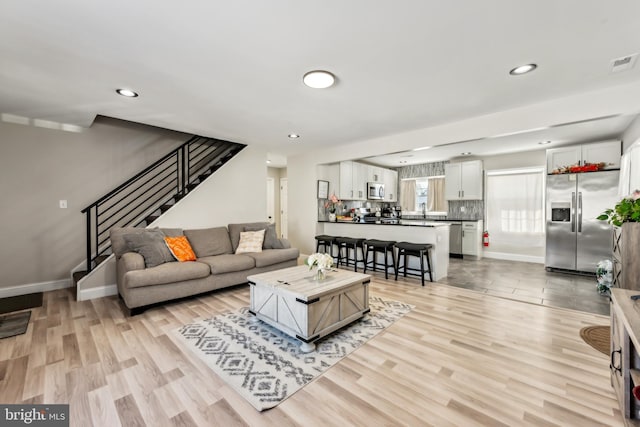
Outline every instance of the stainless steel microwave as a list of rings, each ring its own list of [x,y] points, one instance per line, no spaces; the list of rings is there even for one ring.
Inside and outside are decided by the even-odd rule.
[[[384,200],[384,184],[375,182],[367,182],[367,200]]]

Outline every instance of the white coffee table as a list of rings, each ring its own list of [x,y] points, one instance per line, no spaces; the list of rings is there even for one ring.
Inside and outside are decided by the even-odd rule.
[[[329,272],[324,280],[314,280],[314,271],[307,266],[298,266],[249,276],[250,292],[250,311],[257,318],[302,341],[300,349],[305,353],[315,350],[315,341],[340,328],[362,317],[369,312],[369,299],[368,286],[370,282],[370,275],[343,270],[334,270]]]

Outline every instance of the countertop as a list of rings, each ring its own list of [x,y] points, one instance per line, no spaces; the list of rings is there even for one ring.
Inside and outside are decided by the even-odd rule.
[[[409,226],[432,227],[440,227],[447,226],[450,224],[443,220],[435,221],[421,220],[409,219],[407,220],[400,220],[396,223],[370,222],[337,221],[336,222],[325,220],[318,220],[319,223],[343,224],[362,225],[375,225],[398,226]]]

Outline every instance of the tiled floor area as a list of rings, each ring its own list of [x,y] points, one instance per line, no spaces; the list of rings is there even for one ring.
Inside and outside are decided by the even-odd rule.
[[[439,281],[439,283],[470,289],[489,294],[516,300],[557,307],[573,309],[598,314],[609,315],[609,301],[607,296],[602,296],[597,292],[595,277],[591,277],[551,272],[547,272],[542,264],[538,264],[490,259],[474,260],[450,258],[449,271],[448,277]]]

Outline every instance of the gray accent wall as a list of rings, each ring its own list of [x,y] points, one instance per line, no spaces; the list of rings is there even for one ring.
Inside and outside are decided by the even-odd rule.
[[[445,175],[445,165],[449,161],[443,161],[441,162],[425,163],[421,164],[404,166],[398,169],[398,179],[414,178]]]
[[[71,269],[85,259],[85,219],[81,209],[187,140],[191,135],[99,116],[90,128],[78,133],[0,122],[0,193],[3,197],[0,212],[3,242],[0,246],[0,289],[69,279]],[[59,200],[67,200],[68,209],[59,209]]]

